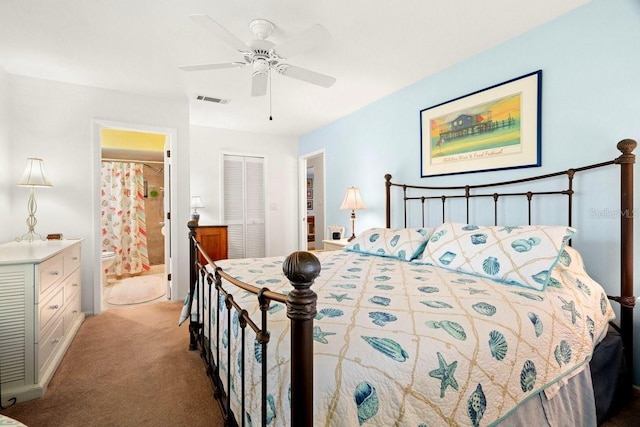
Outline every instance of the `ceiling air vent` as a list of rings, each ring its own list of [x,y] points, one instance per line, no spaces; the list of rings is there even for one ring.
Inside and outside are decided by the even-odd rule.
[[[195,98],[198,100],[222,104],[226,104],[230,102],[230,100],[211,97],[199,95]]]

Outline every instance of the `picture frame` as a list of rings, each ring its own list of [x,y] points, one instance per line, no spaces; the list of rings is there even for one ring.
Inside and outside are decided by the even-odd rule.
[[[433,106],[420,111],[420,123],[421,177],[425,177],[541,166],[541,91],[542,69]]]
[[[313,199],[313,190],[311,189],[307,189],[307,198],[309,199]]]
[[[307,201],[307,210],[313,210],[313,200],[309,199]]]

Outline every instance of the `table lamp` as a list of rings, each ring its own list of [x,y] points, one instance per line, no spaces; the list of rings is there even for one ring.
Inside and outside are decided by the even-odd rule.
[[[18,241],[27,241],[31,242],[36,239],[40,240],[44,240],[41,235],[35,232],[35,228],[37,221],[35,214],[37,209],[37,205],[35,197],[35,187],[52,187],[51,183],[46,177],[43,166],[43,160],[38,158],[28,158],[26,167],[23,175],[17,185],[21,187],[30,187],[30,194],[27,205],[29,215],[26,221],[28,228],[28,232],[21,237],[15,239]]]
[[[366,209],[361,197],[360,191],[358,187],[349,187],[346,192],[344,199],[340,208],[342,210],[351,210],[351,222],[352,234],[348,241],[352,241],[355,237],[355,227],[356,217],[355,210],[359,210]]]

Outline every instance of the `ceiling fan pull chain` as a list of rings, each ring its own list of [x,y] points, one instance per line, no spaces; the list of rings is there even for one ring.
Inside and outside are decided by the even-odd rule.
[[[269,119],[271,122],[272,118],[272,82],[271,78],[272,74],[270,70],[269,71],[269,106],[270,114]]]

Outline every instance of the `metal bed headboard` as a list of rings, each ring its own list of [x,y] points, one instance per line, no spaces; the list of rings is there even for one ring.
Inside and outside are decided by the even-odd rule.
[[[573,210],[574,180],[576,173],[614,165],[620,165],[620,208],[621,218],[620,241],[620,265],[621,269],[620,286],[620,296],[608,296],[610,300],[618,302],[621,306],[620,328],[623,341],[626,363],[633,375],[633,310],[635,306],[633,279],[634,266],[633,262],[634,170],[635,156],[632,151],[637,147],[637,141],[630,139],[625,139],[617,143],[617,148],[622,154],[613,160],[572,169],[526,178],[493,183],[457,186],[424,186],[392,183],[390,174],[385,175],[386,197],[386,227],[391,229],[391,188],[402,188],[404,226],[407,227],[407,214],[410,203],[420,203],[422,214],[422,226],[425,227],[425,204],[430,201],[441,201],[442,222],[445,222],[447,211],[447,202],[457,199],[464,199],[466,204],[466,218],[469,223],[471,209],[470,204],[471,199],[480,198],[493,198],[494,214],[494,225],[498,225],[498,204],[500,200],[512,197],[527,197],[528,222],[531,226],[532,218],[532,203],[535,197],[546,195],[566,196],[567,200],[567,225],[573,226]],[[563,176],[567,179],[565,188],[547,191],[495,191],[502,188],[541,181]],[[421,191],[421,196],[412,194]]]

